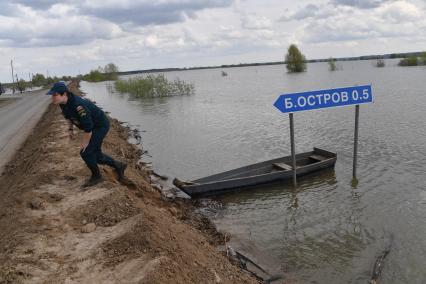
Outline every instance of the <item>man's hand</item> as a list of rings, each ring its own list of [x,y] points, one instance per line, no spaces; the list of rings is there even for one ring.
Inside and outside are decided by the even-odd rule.
[[[69,129],[68,132],[68,136],[70,140],[73,140],[75,137],[73,129]]]
[[[80,152],[84,152],[88,145],[90,141],[92,134],[92,132],[86,133],[88,132],[85,132],[82,137],[80,148]]]
[[[74,137],[74,133],[73,128],[74,128],[71,120],[67,120],[68,128],[68,136],[70,140],[73,140],[75,136]]]
[[[80,152],[84,152],[86,149],[89,143],[87,141],[87,143],[83,141],[82,140],[80,147]]]

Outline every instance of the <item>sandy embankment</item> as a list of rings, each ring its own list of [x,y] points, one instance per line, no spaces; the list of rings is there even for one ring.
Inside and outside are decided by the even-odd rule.
[[[126,175],[135,184],[126,186],[119,183],[114,172],[109,167],[101,167],[106,181],[86,192],[80,191],[80,186],[90,174],[79,156],[79,139],[67,140],[67,126],[57,107],[50,106],[34,131],[0,178],[0,283],[258,283],[229,262],[225,256],[214,247],[223,241],[223,236],[215,231],[209,222],[191,213],[190,206],[181,201],[170,202],[166,200],[151,186],[149,173],[138,163],[140,150],[127,142],[129,131],[113,119],[110,132],[104,142],[104,152],[129,163]]]

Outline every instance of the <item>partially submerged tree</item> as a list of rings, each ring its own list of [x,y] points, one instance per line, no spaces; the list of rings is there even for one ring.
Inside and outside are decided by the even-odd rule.
[[[426,52],[423,52],[420,58],[420,62],[422,65],[426,65]]]
[[[417,66],[418,64],[418,60],[417,56],[408,56],[410,57],[401,59],[399,63],[397,64],[400,66]]]
[[[285,57],[285,61],[287,69],[290,72],[304,72],[306,69],[306,61],[305,57],[298,48],[295,44],[291,44],[288,49],[288,51]]]
[[[335,59],[332,57],[330,57],[329,61],[328,59],[329,70],[332,71],[336,71],[337,69],[336,63],[336,59]]]
[[[106,76],[107,76],[109,80],[116,80],[118,77],[117,72],[118,74],[118,70],[119,71],[117,66],[113,63],[108,63],[104,68],[104,72]]]
[[[377,59],[376,63],[376,67],[380,67],[378,68],[382,67],[385,67],[385,63],[384,59],[380,58],[378,59]]]

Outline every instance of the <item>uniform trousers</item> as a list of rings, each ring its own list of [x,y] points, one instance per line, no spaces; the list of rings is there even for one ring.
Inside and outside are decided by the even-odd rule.
[[[101,127],[94,128],[92,131],[92,135],[90,141],[88,145],[84,150],[80,151],[80,155],[85,162],[89,169],[92,170],[97,168],[97,164],[105,164],[114,167],[116,162],[109,156],[103,153],[102,152],[101,147],[104,139],[109,130],[109,121],[106,117],[104,122]]]

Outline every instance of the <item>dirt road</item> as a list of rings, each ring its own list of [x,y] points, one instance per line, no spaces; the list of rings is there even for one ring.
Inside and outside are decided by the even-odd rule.
[[[105,152],[129,164],[125,174],[130,180],[124,185],[118,182],[114,171],[107,167],[101,169],[106,181],[83,193],[79,187],[90,174],[80,157],[78,140],[68,140],[66,124],[57,107],[50,107],[22,148],[5,168],[0,180],[0,283],[185,283],[259,283],[230,262],[216,247],[224,242],[224,235],[216,231],[209,221],[193,213],[191,205],[184,201],[168,201],[150,185],[154,178],[139,161],[140,150],[127,142],[129,132],[114,119],[111,123],[111,130],[103,144]]]
[[[5,165],[10,161],[10,160],[15,153],[22,145],[39,120],[46,110],[49,103],[50,97],[45,95],[46,91],[44,89],[39,91],[29,92],[22,95],[10,96],[2,96],[0,99],[0,175]]]

